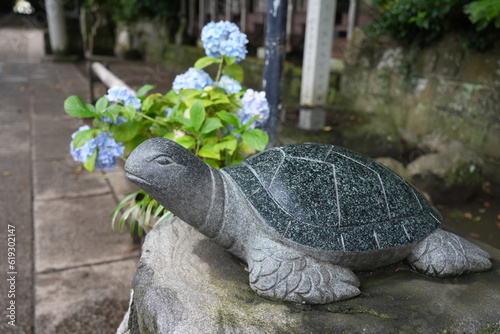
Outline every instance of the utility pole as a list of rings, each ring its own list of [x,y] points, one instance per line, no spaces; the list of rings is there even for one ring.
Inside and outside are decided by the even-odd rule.
[[[270,115],[267,121],[263,126],[263,130],[267,132],[270,138],[269,142],[272,147],[277,137],[277,129],[281,111],[281,81],[285,51],[287,8],[288,0],[268,0],[268,7],[266,23],[265,54],[265,61],[264,72],[263,89],[266,93],[266,97],[270,107]]]
[[[64,11],[63,0],[45,0],[45,4],[46,10],[49,35],[51,49],[53,54],[58,55],[66,55],[68,52],[68,39]]]

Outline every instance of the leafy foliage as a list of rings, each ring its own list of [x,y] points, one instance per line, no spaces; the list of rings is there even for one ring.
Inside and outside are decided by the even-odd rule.
[[[500,1],[496,0],[480,0],[478,1],[474,1],[464,7],[465,13],[469,15],[470,21],[476,25],[476,29],[480,31],[486,29],[492,22],[496,28],[500,28]]]
[[[174,0],[165,1],[161,0],[86,0],[82,3],[82,7],[87,7],[98,6],[107,12],[112,17],[115,22],[133,22],[142,19],[164,19],[177,16],[180,6],[180,1]]]
[[[461,34],[465,45],[478,49],[484,49],[493,44],[492,36],[495,32],[485,29],[491,21],[500,23],[500,3],[496,0],[483,0],[471,2],[471,0],[372,0],[379,14],[372,23],[366,27],[367,31],[380,35],[388,34],[404,44],[426,45],[438,39],[446,32],[456,32]]]
[[[163,137],[177,142],[216,169],[226,166],[236,164],[258,151],[264,150],[269,140],[268,135],[257,127],[263,124],[269,115],[269,108],[264,92],[255,92],[250,89],[246,90],[239,82],[243,77],[243,69],[237,64],[235,57],[224,55],[222,50],[218,57],[207,56],[200,59],[185,73],[177,76],[173,83],[173,89],[165,94],[157,93],[148,94],[154,87],[150,85],[143,86],[136,93],[127,87],[111,87],[105,96],[99,99],[94,105],[86,103],[78,96],[70,96],[65,100],[64,109],[68,114],[78,118],[92,118],[93,129],[85,125],[72,135],[71,153],[76,160],[82,162],[85,169],[92,171],[96,168],[101,169],[110,169],[115,166],[117,157],[125,157],[142,142],[153,137]],[[150,219],[163,221],[167,211],[155,200],[141,190],[128,195],[122,200],[112,213],[112,224],[122,230],[128,220],[130,231],[149,229]],[[218,66],[217,78],[213,81],[203,69],[209,66]]]

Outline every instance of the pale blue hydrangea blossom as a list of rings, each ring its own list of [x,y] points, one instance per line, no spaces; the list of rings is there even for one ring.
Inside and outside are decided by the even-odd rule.
[[[107,94],[105,96],[110,103],[118,103],[123,104],[123,106],[133,105],[136,110],[141,110],[141,101],[135,95],[134,91],[127,87],[118,86],[114,86],[109,89]],[[107,116],[103,116],[103,121],[107,123],[120,124],[124,123],[128,121],[128,119],[120,115],[115,122]]]
[[[260,92],[255,91],[249,88],[244,94],[241,100],[243,107],[242,109],[239,109],[237,115],[241,120],[243,124],[248,123],[253,116],[259,115],[259,117],[252,123],[251,128],[262,126],[266,122],[269,117],[270,111],[268,102],[264,91]]]
[[[83,145],[75,149],[72,140],[70,144],[70,152],[74,160],[85,163],[94,153],[97,149],[97,154],[95,167],[102,170],[104,169],[111,170],[116,166],[116,158],[123,157],[124,151],[124,147],[123,143],[119,142],[118,143],[112,138],[112,134],[110,132],[102,131],[97,137],[90,140]],[[79,128],[76,132],[71,135],[73,139],[78,132],[91,129],[86,125]]]
[[[109,101],[111,103],[123,103],[124,106],[133,105],[136,110],[141,110],[141,100],[136,97],[135,92],[131,89],[127,87],[119,86],[114,86],[109,89],[107,94],[105,96]]]
[[[115,121],[114,121],[109,117],[104,115],[102,120],[106,123],[112,123],[118,125],[124,123],[128,121],[128,119],[122,116],[118,116],[117,120]]]
[[[95,141],[93,140],[88,141],[88,142],[81,146],[75,149],[74,146],[73,139],[70,143],[70,153],[75,161],[78,161],[83,163],[87,161],[89,157],[93,154],[97,147]],[[77,133],[83,131],[88,130],[91,128],[87,125],[83,125],[85,126],[78,127],[80,128],[70,136],[74,139]]]
[[[247,35],[241,32],[236,24],[226,21],[221,21],[219,22],[210,22],[203,27],[201,34],[201,38],[206,55],[211,57],[220,58],[222,55],[230,57],[236,57],[236,62],[239,62],[245,58],[247,53],[246,46],[248,42]]]
[[[202,70],[196,70],[195,68],[191,67],[184,73],[176,76],[172,84],[173,90],[177,93],[179,93],[181,89],[203,89],[207,86],[213,85],[214,83],[209,74]]]
[[[124,151],[124,145],[120,142],[116,142],[111,133],[103,131],[95,139],[98,150],[95,167],[101,170],[106,169],[111,170],[115,167],[117,162],[116,158],[120,158],[123,157]]]
[[[236,80],[232,78],[225,75],[223,75],[217,84],[218,87],[223,88],[226,92],[228,94],[239,93],[242,89],[242,87],[240,83]]]
[[[166,110],[166,116],[167,118],[171,117],[173,109],[172,107],[168,107]]]

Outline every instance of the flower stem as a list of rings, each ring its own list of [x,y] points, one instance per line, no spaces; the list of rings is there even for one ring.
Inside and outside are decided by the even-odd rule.
[[[159,121],[141,112],[137,112],[137,114],[144,118],[149,120],[157,124],[164,126],[168,125],[167,124]]]
[[[222,70],[224,61],[224,56],[223,58],[222,56],[221,61],[219,64],[217,75],[215,81],[215,82],[219,82],[220,78],[222,74]]]

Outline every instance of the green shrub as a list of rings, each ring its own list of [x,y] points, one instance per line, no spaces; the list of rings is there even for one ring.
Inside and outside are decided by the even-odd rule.
[[[402,44],[423,46],[432,43],[448,32],[457,32],[461,37],[464,45],[475,49],[482,50],[492,46],[495,42],[499,32],[500,24],[500,2],[496,0],[481,0],[472,2],[471,0],[372,0],[379,14],[372,23],[367,26],[367,31],[378,35],[390,35]],[[495,26],[488,24],[494,22]]]
[[[469,15],[470,21],[475,24],[478,31],[483,30],[489,26],[493,21],[495,28],[500,28],[500,1],[496,0],[481,0],[472,2],[464,7],[465,13]]]

